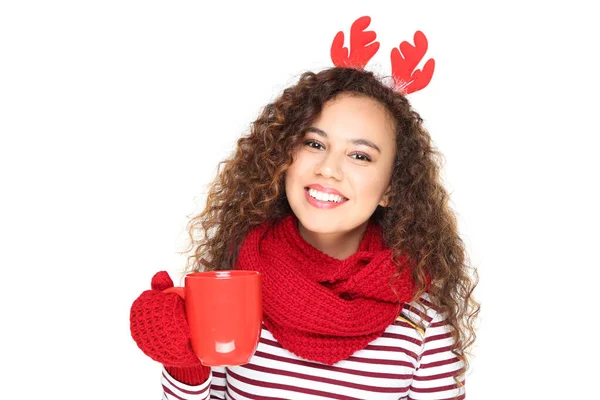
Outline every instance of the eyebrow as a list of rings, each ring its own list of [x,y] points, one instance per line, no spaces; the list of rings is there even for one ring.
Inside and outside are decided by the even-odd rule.
[[[376,144],[369,140],[361,138],[356,138],[358,139],[348,139],[348,142],[357,145],[364,145],[372,148],[381,153],[380,149]],[[312,127],[307,128],[307,132],[313,132],[319,135],[324,138],[328,138],[328,134],[324,131],[318,128],[314,127],[310,126]]]

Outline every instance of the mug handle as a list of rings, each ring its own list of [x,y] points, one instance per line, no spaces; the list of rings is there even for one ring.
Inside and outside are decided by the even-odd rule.
[[[171,287],[161,291],[164,293],[174,293],[178,295],[183,299],[185,300],[185,295],[184,288],[182,287]]]

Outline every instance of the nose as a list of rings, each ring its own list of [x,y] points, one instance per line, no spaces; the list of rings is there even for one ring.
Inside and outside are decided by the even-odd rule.
[[[339,162],[334,154],[330,153],[330,154],[324,156],[323,160],[316,165],[315,173],[321,175],[325,178],[329,178],[332,177],[337,180],[341,180],[343,177],[343,173]]]

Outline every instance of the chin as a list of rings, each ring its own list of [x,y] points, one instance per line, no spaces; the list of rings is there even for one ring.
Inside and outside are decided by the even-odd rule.
[[[318,233],[324,233],[322,234],[331,233],[342,232],[347,230],[348,220],[344,218],[342,221],[334,221],[334,217],[330,218],[324,217],[313,212],[311,215],[306,215],[306,213],[295,214],[298,218],[300,224],[307,230],[311,232]],[[335,216],[338,218],[340,216]]]

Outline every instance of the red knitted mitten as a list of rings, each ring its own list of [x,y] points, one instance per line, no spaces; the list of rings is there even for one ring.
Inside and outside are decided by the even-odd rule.
[[[173,282],[166,271],[160,271],[153,276],[151,284],[152,290],[144,291],[132,304],[130,315],[130,328],[132,337],[142,351],[152,359],[163,364],[171,376],[181,382],[190,385],[197,385],[205,382],[209,375],[210,368],[202,365],[192,350],[190,340],[190,331],[185,312],[185,304],[182,298],[174,293],[165,294],[161,291],[173,286]]]

